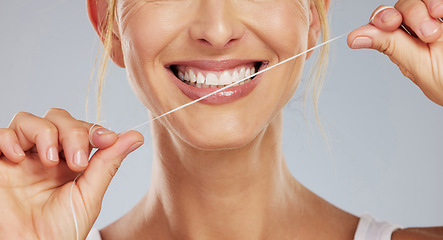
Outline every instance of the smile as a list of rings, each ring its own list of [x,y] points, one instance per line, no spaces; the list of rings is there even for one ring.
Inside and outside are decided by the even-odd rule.
[[[173,63],[166,66],[167,71],[174,84],[188,97],[193,100],[201,98],[231,84],[239,81],[245,79],[234,86],[222,90],[202,100],[201,103],[214,104],[223,104],[235,101],[251,93],[263,75],[258,75],[254,77],[249,77],[257,72],[262,70],[267,67],[267,62],[262,61],[240,60],[232,60],[212,61],[198,60],[196,61],[188,61]]]
[[[252,62],[237,66],[234,68],[222,71],[215,71],[205,70],[190,66],[180,65],[171,65],[170,68],[176,77],[188,85],[198,88],[222,88],[245,78],[245,80],[234,85],[237,86],[245,84],[251,81],[254,78],[246,78],[256,73],[256,70],[260,69],[262,62]]]

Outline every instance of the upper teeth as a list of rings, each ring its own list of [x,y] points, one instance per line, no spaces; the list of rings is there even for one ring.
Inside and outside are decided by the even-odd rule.
[[[200,72],[195,73],[192,69],[186,70],[183,74],[182,70],[178,72],[178,77],[180,80],[189,82],[197,86],[203,85],[216,86],[221,86],[228,85],[233,83],[251,76],[256,73],[255,67],[249,68],[243,67],[238,70],[236,69],[232,71],[232,75],[228,70],[221,72],[209,72],[204,75],[204,73]]]

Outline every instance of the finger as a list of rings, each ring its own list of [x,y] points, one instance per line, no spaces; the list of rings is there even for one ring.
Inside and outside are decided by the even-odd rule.
[[[81,121],[74,118],[66,111],[62,109],[51,109],[45,114],[44,118],[49,121],[55,126],[59,133],[58,136],[58,140],[62,147],[68,167],[72,170],[78,172],[84,171],[88,165],[89,154],[91,147],[89,140],[89,129],[91,128],[92,124]]]
[[[104,149],[109,147],[111,146],[117,141],[118,135],[114,132],[103,127],[99,125],[94,124],[90,129],[89,132],[89,140],[91,144],[94,148]]]
[[[402,15],[404,24],[410,27],[421,40],[426,43],[431,43],[436,41],[440,38],[442,34],[441,23],[430,15],[427,7],[424,2],[417,0],[401,0],[394,6]]]
[[[398,65],[405,76],[410,77],[410,74],[416,74],[412,72],[407,72],[417,69],[417,62],[424,64],[429,64],[425,58],[421,58],[427,51],[427,45],[418,39],[410,37],[407,33],[399,29],[392,32],[385,32],[372,25],[366,25],[350,33],[348,37],[348,44],[352,49],[365,48],[371,48],[380,51],[389,57],[394,63]],[[417,80],[415,77],[411,79]]]
[[[19,143],[17,136],[13,130],[11,129],[0,129],[0,157],[2,153],[9,160],[16,163],[19,163],[25,159],[25,154],[22,149]]]
[[[370,23],[371,23],[380,29],[384,31],[393,31],[399,28],[402,22],[402,17],[400,12],[391,6],[383,5],[381,6],[375,10],[370,19]]]
[[[433,18],[443,18],[443,0],[423,0],[423,1],[426,5],[430,14]]]
[[[103,196],[110,182],[116,173],[122,162],[125,157],[143,144],[143,135],[135,131],[130,131],[119,135],[119,136],[115,143],[111,146],[105,149],[100,149],[95,153],[91,159],[90,164],[82,176],[78,179],[78,185],[83,195],[84,200],[87,205],[87,208],[91,209],[95,209],[99,211]]]
[[[14,131],[18,140],[20,147],[25,151],[27,151],[34,147],[36,148],[39,157],[43,165],[50,167],[57,166],[59,159],[58,136],[58,132],[55,126],[48,121],[39,117],[37,117],[29,113],[19,113],[14,116],[9,128]]]

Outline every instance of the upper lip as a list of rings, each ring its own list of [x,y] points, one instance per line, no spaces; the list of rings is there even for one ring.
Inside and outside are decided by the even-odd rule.
[[[255,63],[266,63],[268,62],[263,60],[247,59],[230,59],[226,60],[199,60],[179,61],[170,63],[165,66],[169,68],[174,65],[180,65],[192,67],[203,70],[210,71],[222,71],[232,69],[239,66],[246,64]]]

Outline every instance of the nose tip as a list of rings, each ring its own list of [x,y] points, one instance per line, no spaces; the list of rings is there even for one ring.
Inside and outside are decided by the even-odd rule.
[[[211,26],[209,26],[196,37],[195,39],[205,44],[210,45],[216,48],[223,48],[229,45],[239,39],[240,39],[242,34],[237,31],[233,31],[235,27],[231,26],[227,26],[224,24],[218,23],[220,24],[207,24]]]
[[[191,26],[190,31],[191,38],[199,43],[219,49],[227,47],[242,38],[244,34],[244,28],[242,24],[234,14],[234,12],[226,3],[219,7],[216,4],[207,4],[200,7],[197,21]],[[207,1],[207,3],[211,2],[213,3],[213,1]],[[223,0],[218,2],[224,2]]]

